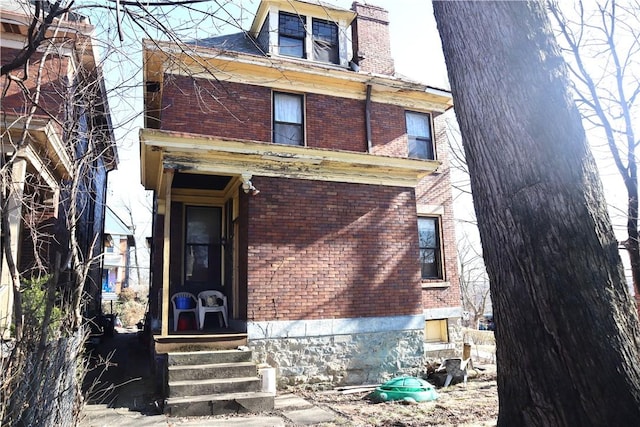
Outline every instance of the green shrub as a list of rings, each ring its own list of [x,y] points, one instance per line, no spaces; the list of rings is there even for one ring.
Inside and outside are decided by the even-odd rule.
[[[22,306],[24,318],[24,325],[26,329],[37,331],[41,330],[44,319],[47,301],[47,285],[50,275],[39,279],[31,279],[23,281],[21,293],[22,297]],[[52,333],[59,328],[63,314],[61,308],[53,305],[49,326],[49,332]]]

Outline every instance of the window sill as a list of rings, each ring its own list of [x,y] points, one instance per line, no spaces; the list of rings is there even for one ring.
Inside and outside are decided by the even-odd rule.
[[[438,343],[432,342],[425,342],[424,345],[424,352],[438,351],[451,350],[455,350],[455,343],[450,343],[442,342]]]
[[[344,66],[339,63],[335,63],[317,60],[315,59],[292,56],[283,55],[275,52],[267,53],[268,56],[290,62],[300,64],[304,64],[308,65],[310,63],[316,65],[321,66],[328,69],[340,70],[342,71],[346,70],[350,70],[350,66]]]
[[[446,288],[450,287],[450,282],[446,281],[438,281],[436,282],[422,282],[421,285],[422,289],[441,288]]]

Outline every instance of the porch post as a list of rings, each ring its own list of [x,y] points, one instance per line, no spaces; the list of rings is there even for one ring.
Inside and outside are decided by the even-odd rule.
[[[171,209],[171,194],[172,182],[174,175],[174,169],[167,169],[164,171],[165,199],[164,228],[163,239],[163,267],[162,300],[162,336],[168,336],[169,328],[169,315],[170,293],[169,284],[170,286],[170,231]]]
[[[11,168],[11,189],[7,203],[8,221],[11,238],[9,251],[10,249],[17,269],[19,261],[18,257],[21,240],[22,210],[23,196],[26,176],[27,162],[22,158],[17,158]],[[0,283],[0,329],[1,333],[0,338],[5,339],[10,339],[10,326],[12,323],[14,298],[13,287],[13,280],[6,259],[2,257],[2,265]]]

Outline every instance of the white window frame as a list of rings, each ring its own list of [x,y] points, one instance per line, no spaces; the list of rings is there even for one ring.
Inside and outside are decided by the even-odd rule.
[[[347,29],[347,21],[342,19],[338,21],[334,21],[338,28],[338,64],[328,62],[320,61],[320,63],[330,65],[336,65],[345,68],[349,68],[349,63],[353,55],[350,33]],[[269,34],[269,50],[270,54],[280,56],[286,58],[299,59],[294,56],[281,55],[279,52],[279,28],[280,24],[279,17],[280,12],[296,15],[294,11],[286,10],[281,10],[276,6],[272,6],[269,10],[269,26],[268,30]],[[305,53],[305,57],[300,59],[317,62],[312,58],[313,46],[312,28],[314,15],[304,15],[306,20],[305,24],[307,29],[311,29],[311,31],[306,31],[304,46]],[[319,20],[327,20],[326,17],[318,16],[314,17]]]
[[[423,277],[423,271],[422,252],[423,248],[420,244],[420,238],[419,240],[420,262],[420,276],[422,281],[445,281],[444,256],[444,252],[442,230],[442,220],[440,215],[420,215],[417,217],[418,227],[418,234],[420,231],[420,224],[421,220],[429,220],[434,221],[436,230],[435,229],[436,237],[436,247],[433,248],[429,247],[424,249],[434,249],[435,263],[438,275],[430,277]]]
[[[406,110],[405,113],[405,126],[407,138],[407,156],[410,158],[415,158],[427,160],[436,160],[436,148],[433,129],[433,119],[431,113]],[[428,135],[420,134],[410,133],[409,118],[412,117],[424,119],[428,129]],[[424,144],[426,153],[423,155],[416,153],[412,154],[412,144],[417,144],[419,143]]]
[[[277,91],[272,91],[272,141],[273,143],[297,146],[305,146],[305,140],[306,136],[305,127],[305,99],[304,94]],[[290,122],[277,120],[276,102],[279,95],[299,98],[300,104],[300,122]],[[280,139],[280,133],[277,132],[277,125],[294,126],[299,126],[301,138],[297,144],[286,142]]]

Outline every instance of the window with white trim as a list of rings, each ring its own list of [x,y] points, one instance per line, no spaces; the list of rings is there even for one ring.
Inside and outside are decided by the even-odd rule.
[[[421,279],[443,279],[442,264],[442,253],[440,233],[440,222],[438,217],[418,217],[419,248],[420,252]]]
[[[303,95],[278,92],[273,92],[273,143],[292,145],[304,145],[304,134],[303,103],[304,99]]]
[[[298,58],[308,58],[316,61],[336,64],[340,64],[339,33],[339,27],[335,22],[317,18],[309,18],[303,15],[294,14],[280,11],[278,15],[278,54]],[[307,52],[308,48],[312,52]]]
[[[306,32],[305,25],[306,17],[299,15],[283,12],[279,12],[279,21],[278,38],[279,54],[282,55],[300,58],[306,58],[305,45]]]
[[[432,138],[431,123],[431,115],[426,113],[421,113],[406,111],[405,113],[407,134],[408,138],[408,157],[431,160],[435,160],[435,152]]]
[[[313,57],[316,61],[339,64],[338,26],[334,22],[313,18],[312,23]]]

